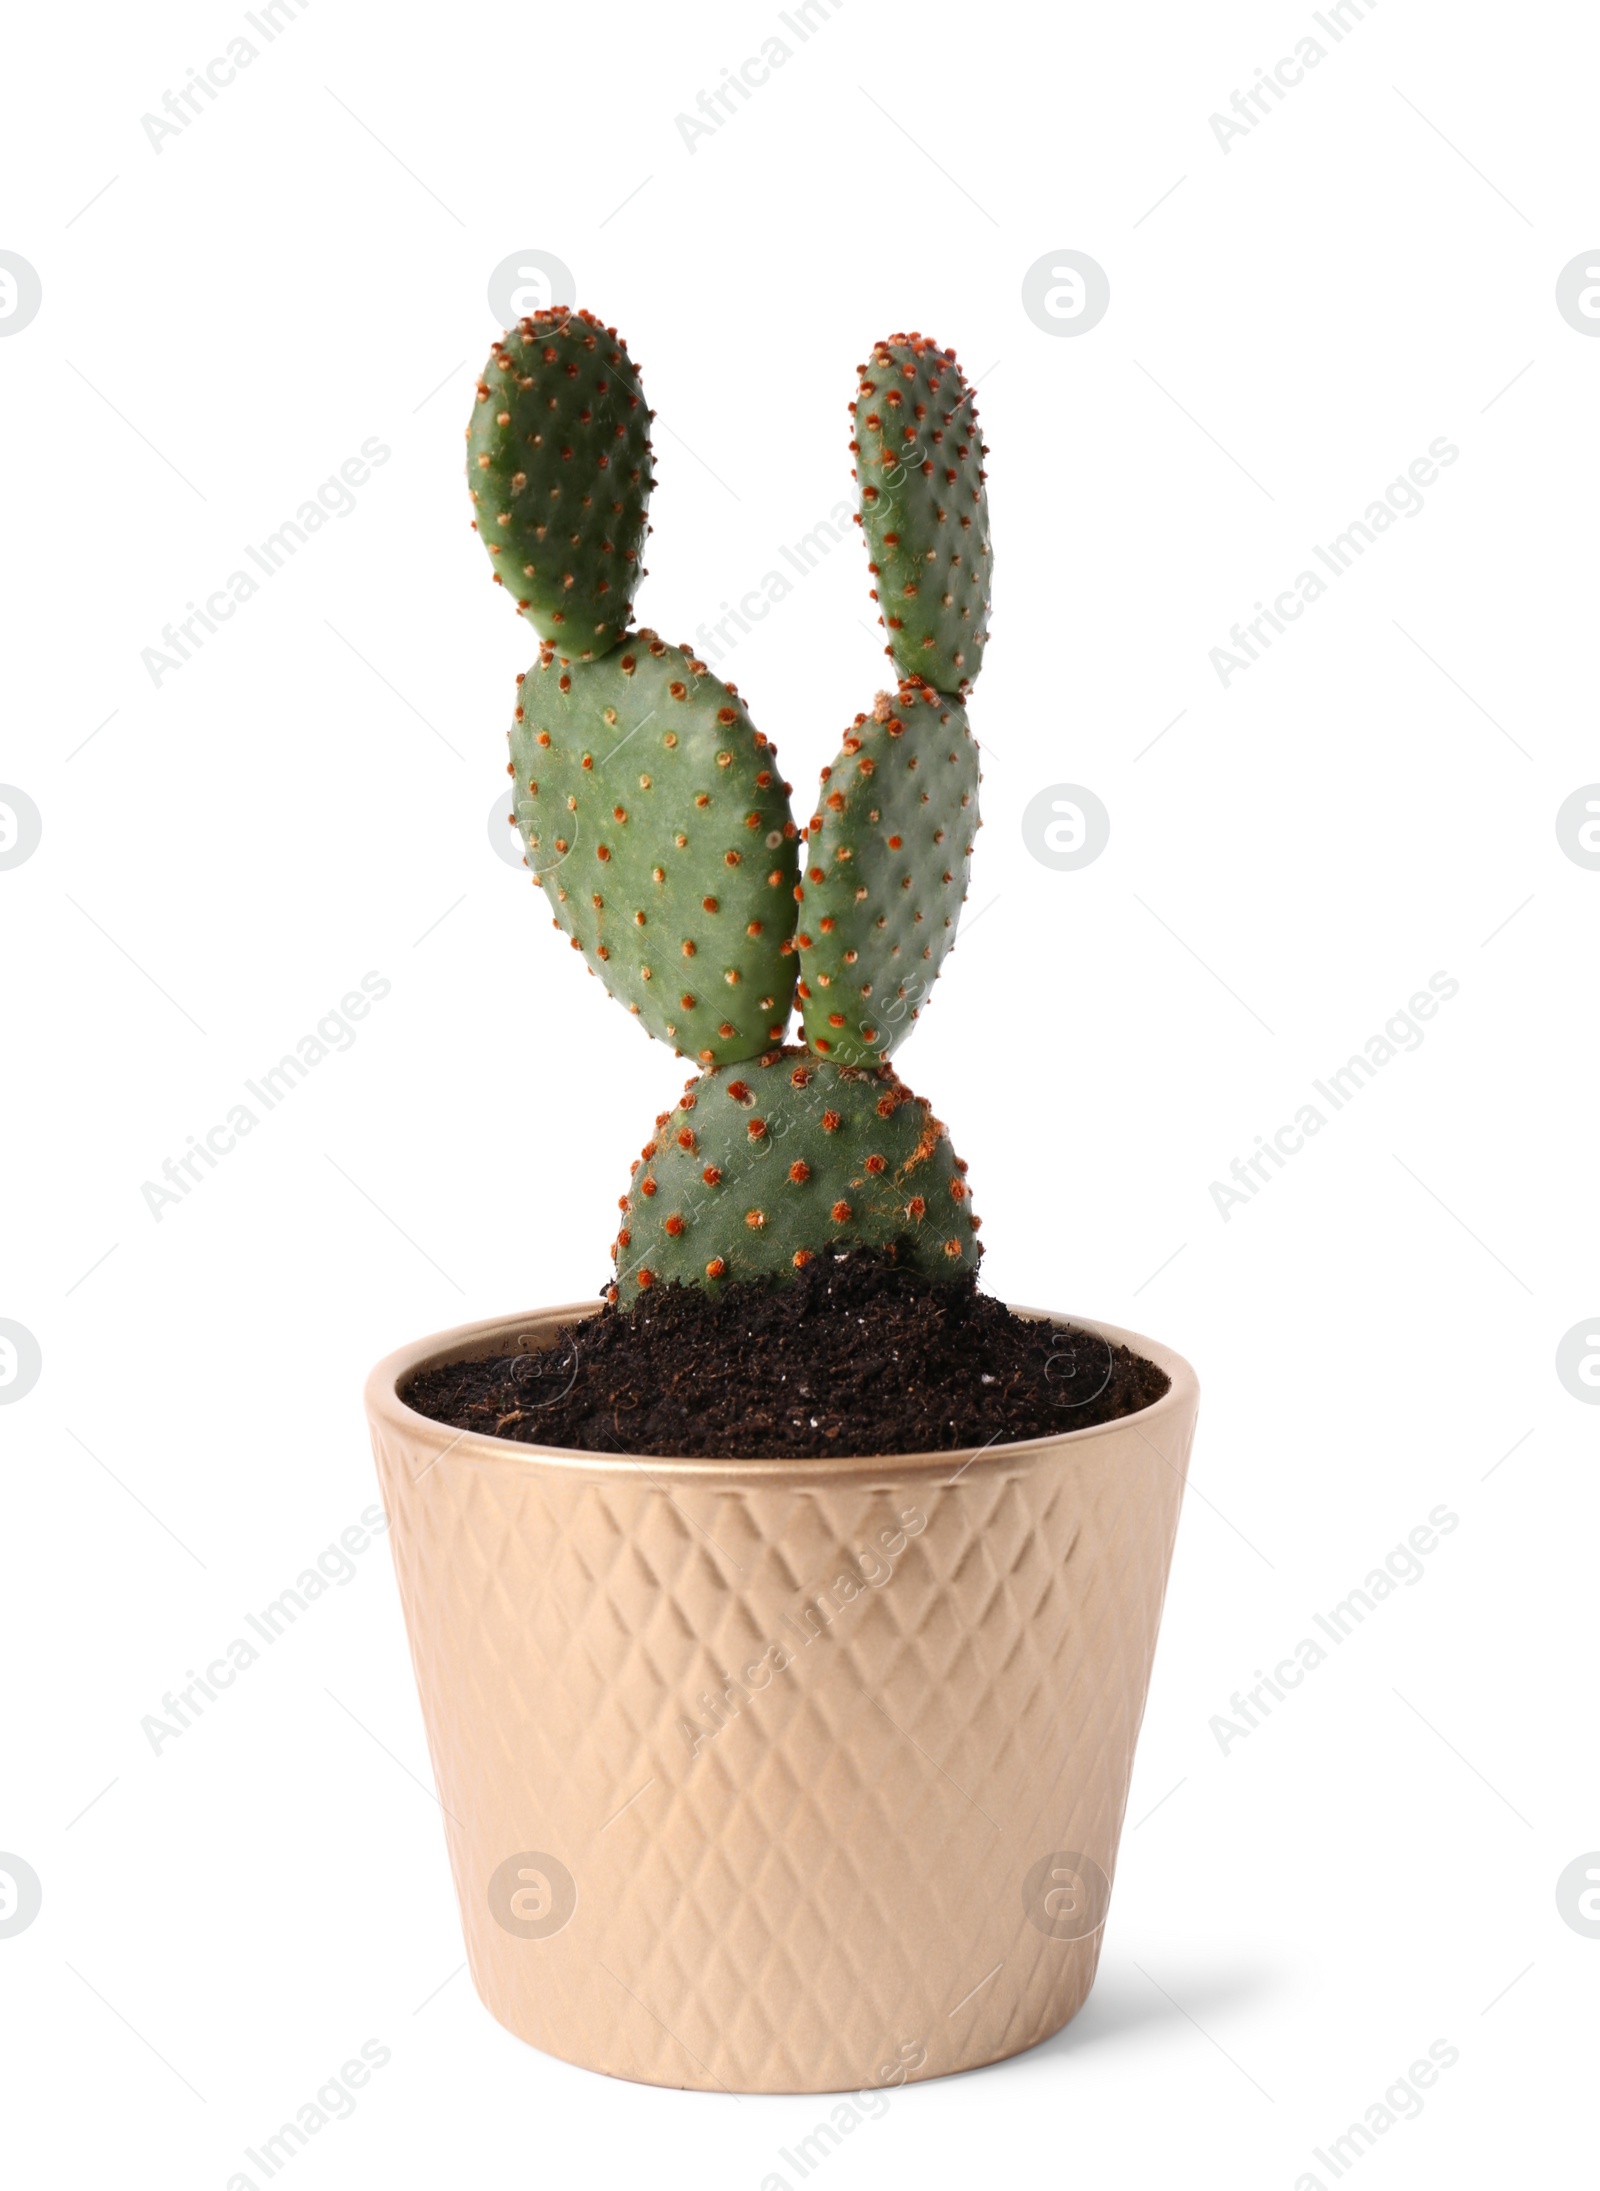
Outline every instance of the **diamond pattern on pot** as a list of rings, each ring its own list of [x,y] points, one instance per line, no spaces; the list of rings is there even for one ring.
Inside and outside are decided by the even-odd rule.
[[[445,1445],[436,1425],[374,1426],[375,1451],[475,1984],[498,2020],[543,2050],[626,2078],[700,2089],[821,2092],[865,2085],[921,2047],[920,2076],[998,2059],[1046,2037],[1076,2011],[1092,1982],[1101,1934],[1061,1939],[1023,1903],[1023,1881],[1052,1852],[1079,1852],[1112,1877],[1194,1422],[1193,1399],[1063,1442],[914,1464],[679,1464]],[[552,1856],[577,1882],[576,1912],[550,1937],[519,1937],[490,1912],[489,1879],[522,1851]]]

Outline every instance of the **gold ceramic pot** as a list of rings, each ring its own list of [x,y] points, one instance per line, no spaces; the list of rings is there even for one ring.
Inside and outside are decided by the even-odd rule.
[[[490,2013],[522,2039],[573,2064],[650,2084],[735,2092],[830,2092],[938,2075],[1003,2059],[1057,2032],[1086,2000],[1095,1972],[1197,1411],[1197,1379],[1181,1357],[1136,1333],[1075,1322],[1158,1363],[1171,1389],[1139,1414],[1058,1437],[948,1453],[793,1461],[644,1458],[545,1448],[453,1431],[410,1410],[397,1394],[421,1368],[543,1346],[594,1302],[458,1328],[399,1350],[371,1372],[365,1401],[474,1983]]]

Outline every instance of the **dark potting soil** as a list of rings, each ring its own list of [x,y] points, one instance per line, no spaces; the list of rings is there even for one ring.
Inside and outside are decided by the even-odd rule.
[[[418,1376],[401,1396],[413,1410],[455,1428],[546,1446],[650,1455],[780,1459],[941,1451],[1040,1437],[1099,1424],[1149,1406],[1169,1389],[1169,1377],[1151,1362],[1090,1332],[1028,1321],[977,1289],[976,1278],[930,1281],[877,1254],[819,1255],[790,1284],[730,1283],[716,1299],[695,1286],[661,1285],[627,1311],[609,1307],[563,1328],[550,1349],[445,1365]]]

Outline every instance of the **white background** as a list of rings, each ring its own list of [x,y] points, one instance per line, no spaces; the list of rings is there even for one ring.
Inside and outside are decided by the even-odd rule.
[[[1200,1371],[1200,1431],[1097,1991],[1060,2037],[999,2069],[907,2090],[825,2164],[827,2189],[1012,2174],[1107,2184],[1332,2185],[1314,2157],[1439,2038],[1461,2059],[1356,2168],[1375,2185],[1547,2179],[1584,2124],[1599,1946],[1561,1921],[1555,1879],[1600,1840],[1590,1667],[1599,1418],[1557,1380],[1557,1341],[1595,1312],[1595,874],[1562,854],[1555,810],[1600,773],[1593,666],[1599,350],[1555,310],[1558,271],[1595,245],[1593,30],[1573,8],[1376,7],[1248,134],[1221,148],[1207,118],[1317,27],[1300,4],[1036,13],[847,1],[717,133],[688,150],[673,118],[782,26],[767,6],[397,12],[313,3],[159,153],[140,120],[246,27],[229,6],[32,11],[11,23],[1,244],[38,268],[43,309],[1,348],[7,697],[2,777],[38,804],[42,846],[0,879],[9,1062],[0,1312],[38,1337],[43,1375],[1,1418],[6,1727],[0,1837],[44,1882],[40,1918],[0,1946],[0,2050],[19,2182],[225,2186],[244,2158],[370,2037],[393,2061],[291,2167],[294,2185],[759,2185],[822,2106],[619,2086],[540,2057],[499,2030],[471,1993],[388,1554],[382,1543],[200,1721],[155,1755],[139,1724],[376,1498],[358,1394],[371,1360],[421,1332],[588,1293],[600,1280],[626,1162],[683,1076],[556,946],[542,901],[489,844],[514,676],[534,650],[469,532],[460,436],[489,337],[488,274],[511,252],[550,251],[629,339],[660,421],[646,620],[685,640],[849,493],[846,405],[871,338],[910,325],[955,345],[982,388],[997,571],[994,635],[972,717],[988,752],[967,935],[901,1062],[969,1157],[992,1291],[1158,1333]],[[726,660],[804,794],[885,671],[852,539]],[[371,436],[393,453],[339,518],[159,688],[140,655]],[[1461,453],[1407,518],[1225,690],[1207,656],[1442,435]],[[158,1222],[141,1192],[370,969],[393,985],[357,1034]],[[1460,990],[1405,1053],[1226,1222],[1209,1189],[1439,970]],[[1460,1525],[1303,1688],[1225,1754],[1209,1724],[1441,1503]],[[1023,849],[1022,808],[1064,781],[1105,800],[1110,848],[1080,873],[1050,872]],[[1107,269],[1111,310],[1078,340],[1040,331],[1020,303],[1026,269],[1068,247]]]

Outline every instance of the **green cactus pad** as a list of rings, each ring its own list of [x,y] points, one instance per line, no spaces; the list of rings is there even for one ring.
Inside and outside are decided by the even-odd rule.
[[[975,1268],[980,1252],[962,1164],[926,1101],[913,1095],[887,1066],[859,1071],[822,1062],[801,1047],[787,1047],[740,1066],[709,1071],[689,1083],[676,1109],[660,1115],[633,1171],[613,1252],[618,1272],[613,1297],[626,1307],[652,1286],[677,1280],[714,1292],[730,1280],[789,1280],[812,1256],[865,1243],[892,1252],[923,1275],[955,1278]]]
[[[836,761],[823,772],[818,807],[808,826],[796,938],[801,964],[799,995],[807,1042],[835,1065],[871,1066],[886,1058],[906,1036],[952,943],[967,884],[978,814],[978,751],[960,703],[916,679],[906,679],[895,698],[880,693],[870,716],[857,716]]]
[[[547,645],[522,679],[510,738],[514,813],[534,873],[575,949],[648,1030],[705,1066],[755,1058],[782,1038],[792,1004],[798,836],[772,744],[755,729],[734,687],[711,677],[693,653],[639,630],[601,660],[584,664]]]
[[[468,477],[478,529],[496,576],[540,634],[578,661],[603,656],[627,631],[640,578],[653,473],[648,408],[624,342],[592,314],[556,308],[524,318],[495,345],[477,391],[468,439]]]
[[[914,333],[894,335],[877,345],[860,374],[851,443],[880,621],[888,631],[888,651],[901,675],[916,675],[943,691],[965,694],[979,675],[989,627],[991,554],[982,442],[973,397],[953,353]]]

